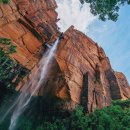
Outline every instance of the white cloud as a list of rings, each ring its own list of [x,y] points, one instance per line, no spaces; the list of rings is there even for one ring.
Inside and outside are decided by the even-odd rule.
[[[63,33],[65,31],[72,25],[74,25],[76,29],[77,29],[85,33],[88,31],[88,28],[91,23],[97,18],[95,17],[90,13],[90,9],[88,4],[80,5],[82,4],[78,1],[80,0],[56,0],[58,7],[56,10],[58,12],[58,16],[60,19],[61,20],[57,23]]]

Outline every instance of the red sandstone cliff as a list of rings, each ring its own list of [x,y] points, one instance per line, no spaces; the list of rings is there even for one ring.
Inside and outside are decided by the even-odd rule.
[[[40,0],[36,1],[30,0],[32,1],[26,0],[14,0],[9,4],[0,4],[0,37],[12,38],[14,45],[18,46],[17,47],[17,53],[13,54],[12,57],[17,60],[17,61],[28,69],[32,69],[37,62],[39,61],[38,58],[39,51],[42,49],[42,43],[44,43],[49,40],[54,38],[55,40],[55,36],[59,33],[57,28],[58,28],[56,24],[57,20],[57,13],[54,11],[57,6],[54,0]]]
[[[82,33],[72,27],[70,27],[64,34],[64,40],[62,40],[59,44],[57,52],[55,57],[55,61],[53,63],[52,70],[47,81],[42,85],[45,87],[44,91],[40,91],[40,93],[44,92],[44,94],[55,96],[66,102],[62,107],[65,109],[72,109],[78,104],[82,104],[86,111],[92,111],[96,108],[102,108],[102,107],[110,105],[110,104],[112,100],[121,99],[127,99],[130,95],[130,88],[127,81],[125,77],[122,73],[118,73],[113,70],[110,64],[109,60],[106,56],[102,48],[100,47],[93,41]]]
[[[127,81],[125,77],[122,73],[115,72],[112,68],[110,64],[109,60],[106,56],[102,48],[100,47],[93,41],[82,33],[72,27],[71,27],[64,33],[64,38],[59,44],[58,48],[52,67],[51,71],[48,76],[46,82],[42,85],[45,86],[39,90],[39,95],[43,95],[49,97],[57,97],[63,101],[62,109],[74,109],[77,104],[81,104],[86,111],[93,111],[96,107],[101,108],[110,104],[112,100],[119,99],[126,99],[130,97],[130,89]],[[13,42],[17,47],[17,53],[10,55],[15,59],[21,64],[28,69],[32,70],[37,62],[39,61],[40,57],[39,55],[42,51],[42,43],[54,41],[59,33],[58,28],[56,24],[57,20],[57,15],[55,11],[56,5],[55,0],[41,0],[37,1],[29,0],[14,0],[8,5],[0,4],[0,37],[4,37],[11,38]],[[25,82],[23,82],[18,86],[24,85]],[[33,69],[32,74],[36,70]]]

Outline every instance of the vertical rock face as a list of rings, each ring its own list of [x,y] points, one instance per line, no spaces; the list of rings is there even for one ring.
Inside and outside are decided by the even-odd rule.
[[[32,1],[24,0],[16,0],[15,2],[18,7],[20,14],[25,17],[25,18],[29,23],[34,31],[36,31],[37,35],[39,35],[39,39],[40,37],[43,41],[50,40],[51,36],[58,32],[56,23],[57,21],[57,12],[56,14],[55,10],[57,6],[55,1],[53,0],[30,0]],[[20,20],[22,21],[19,21],[26,24],[26,22],[21,19]]]
[[[55,61],[53,64],[53,68],[51,73],[48,79],[47,84],[43,84],[46,86],[44,92],[47,90],[47,95],[52,95],[57,97],[63,100],[68,102],[66,106],[67,108],[65,109],[73,109],[77,103],[78,104],[84,105],[83,106],[86,111],[92,111],[96,108],[102,108],[102,107],[110,105],[111,101],[117,99],[127,98],[130,97],[129,92],[130,94],[130,89],[128,85],[127,81],[123,75],[119,73],[115,73],[112,68],[110,64],[109,60],[106,56],[102,48],[100,47],[94,42],[89,38],[80,32],[76,30],[72,27],[70,27],[64,34],[64,39],[60,41],[58,48],[57,53],[55,57]]]
[[[130,87],[128,87],[129,85],[126,78],[123,73],[119,72],[115,72],[115,73],[119,87],[121,95],[124,99],[130,98]]]
[[[58,28],[56,24],[57,20],[57,12],[56,14],[55,9],[57,6],[54,0],[10,0],[12,1],[8,4],[4,4],[0,3],[0,38],[8,38],[12,40],[14,46],[16,46],[16,53],[10,54],[11,58],[15,60],[12,61],[16,60],[19,65],[28,70],[33,70],[35,66],[39,61],[43,52],[43,47],[42,45],[46,42],[53,42],[56,38],[59,33]],[[20,80],[21,81],[17,87],[16,86],[16,90],[18,90],[26,83],[27,79],[25,77],[22,81],[22,77]],[[10,85],[13,86],[12,82],[11,81]],[[4,86],[0,84],[0,88]]]
[[[89,38],[86,36],[72,27],[67,30],[65,34],[65,38],[60,44],[58,50],[56,59],[61,69],[62,73],[64,73],[64,77],[68,86],[71,100],[79,104],[81,103],[88,111],[93,111],[96,107],[101,108],[110,104],[111,100],[110,90],[109,86],[109,82],[106,77],[105,72],[111,68],[109,61],[104,52],[100,47]]]
[[[72,27],[70,27],[64,34],[64,38],[60,42],[53,62],[51,66],[51,70],[46,78],[46,80],[43,84],[38,94],[48,98],[49,97],[55,97],[59,98],[64,103],[59,105],[62,109],[73,110],[77,104],[81,104],[84,108],[85,112],[86,111],[92,112],[95,108],[101,108],[110,105],[111,101],[117,99],[126,99],[130,97],[130,88],[127,81],[125,77],[122,73],[116,72],[112,69],[109,59],[106,56],[102,48],[98,46],[95,42],[85,35]],[[32,70],[32,76],[37,69],[37,67],[33,68],[40,59],[40,53],[42,49],[42,43],[49,42],[53,42],[59,34],[58,28],[56,24],[57,20],[57,13],[54,11],[57,6],[54,0],[14,0],[8,5],[0,4],[0,37],[4,37],[12,39],[15,46],[17,46],[17,52],[10,55],[27,69]],[[17,88],[19,90],[26,82],[26,78]]]
[[[49,40],[54,40],[56,35],[59,33],[57,27],[56,23],[57,21],[57,15],[55,11],[56,5],[55,1],[53,0],[35,0],[37,1],[31,0],[12,0],[10,4],[0,4],[0,37],[4,37],[12,39],[13,42],[16,47],[17,45],[17,53],[10,55],[15,59],[22,65],[28,69],[32,69],[39,60],[39,52],[41,52],[42,47],[42,43],[44,43]]]

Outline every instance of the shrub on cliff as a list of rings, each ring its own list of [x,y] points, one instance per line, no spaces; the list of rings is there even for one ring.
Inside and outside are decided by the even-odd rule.
[[[15,53],[16,51],[16,46],[14,46],[11,40],[6,38],[0,38],[0,87],[5,88],[13,88],[17,85],[21,78],[27,74],[28,73],[27,69],[26,69],[23,67],[16,61],[11,58],[10,59],[10,54]]]
[[[117,106],[119,106],[123,108],[123,109],[127,108],[125,109],[130,108],[130,99],[126,100],[122,100],[124,101],[116,100],[112,102],[112,105]]]
[[[8,4],[10,1],[11,0],[0,0],[0,3]]]

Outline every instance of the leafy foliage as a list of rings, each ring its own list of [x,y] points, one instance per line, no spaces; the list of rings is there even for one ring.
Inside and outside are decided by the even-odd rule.
[[[11,0],[0,0],[0,3],[8,4],[10,1]]]
[[[27,118],[23,117],[22,120],[19,121],[19,125],[23,127],[18,128],[20,129],[18,130],[32,130],[32,124]]]
[[[6,54],[9,54],[17,52],[16,51],[16,46],[12,45],[12,43],[10,39],[4,38],[0,38],[0,45],[2,49],[3,49]],[[3,46],[2,47],[2,45],[3,45]]]
[[[122,107],[123,109],[127,108],[125,109],[130,108],[130,99],[128,100],[122,100],[124,101],[116,100],[114,102],[113,100],[112,105],[116,106],[115,105]]]
[[[10,39],[2,38],[0,38],[0,87],[11,88],[15,87],[19,81],[21,77],[22,78],[25,74],[26,76],[27,70],[20,65],[19,64],[18,62],[10,58],[9,54],[15,53],[16,51],[16,46],[13,45]]]
[[[26,118],[24,118],[18,122],[20,122],[20,127],[19,125],[18,130],[130,130],[130,98],[129,100],[123,101],[114,101],[111,106],[107,107],[104,108],[99,110],[100,109],[94,110],[96,111],[92,113],[88,115],[87,115],[83,112],[83,108],[79,106],[69,117],[60,118],[55,116],[56,117],[53,117],[51,121],[42,120],[43,123],[39,125],[36,129],[33,125],[34,123],[32,122],[40,122],[37,120],[31,121]],[[126,106],[122,105],[124,104],[128,104]]]
[[[99,16],[99,20],[100,19],[103,21],[108,20],[106,19],[116,21],[118,17],[119,14],[118,13],[119,10],[121,5],[123,5],[127,3],[130,4],[130,0],[81,0],[79,1],[83,4],[85,2],[90,4],[90,6],[91,10],[90,10],[92,14],[96,16],[97,15]]]
[[[123,102],[127,102],[127,105],[128,103],[130,107],[130,100],[126,101],[118,101],[118,105],[117,103],[112,105],[112,106],[104,108],[100,110],[97,109],[97,110],[89,115],[85,115],[83,112],[83,111],[82,107],[78,107],[72,114],[69,118],[66,118],[61,120],[57,120],[52,123],[48,123],[48,125],[43,125],[43,126],[41,130],[46,130],[47,127],[51,126],[49,130],[58,130],[60,129],[56,126],[62,126],[60,127],[64,130],[129,130],[130,128],[130,109],[129,107],[125,107],[125,109],[121,107]]]

